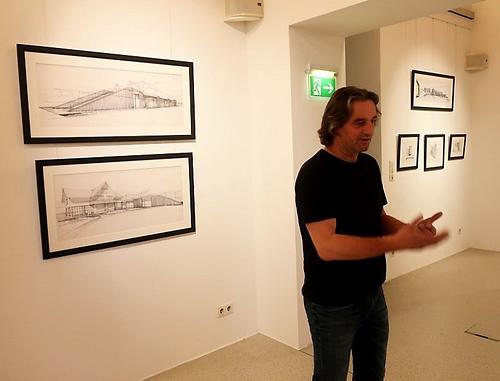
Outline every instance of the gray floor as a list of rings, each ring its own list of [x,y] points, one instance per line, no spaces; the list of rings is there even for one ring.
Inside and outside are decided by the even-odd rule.
[[[386,283],[384,287],[390,315],[391,329],[389,344],[386,381],[500,381],[500,253],[475,250],[468,250],[444,260]],[[312,370],[312,350],[309,346],[300,352],[262,335],[256,335],[233,345],[148,379],[150,381],[310,381]]]

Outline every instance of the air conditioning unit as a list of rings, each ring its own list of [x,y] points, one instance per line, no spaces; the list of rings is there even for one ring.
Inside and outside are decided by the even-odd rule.
[[[255,21],[259,20],[263,18],[263,0],[225,0],[225,22],[236,22]]]
[[[443,13],[435,14],[431,15],[431,17],[454,25],[468,29],[472,29],[473,21],[474,23],[475,16],[474,12],[470,9],[464,8],[455,8]]]

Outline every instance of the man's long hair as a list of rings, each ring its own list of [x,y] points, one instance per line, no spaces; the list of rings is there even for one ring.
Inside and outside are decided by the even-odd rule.
[[[352,115],[353,110],[352,103],[358,101],[364,101],[369,100],[373,101],[376,108],[379,102],[379,97],[376,93],[363,89],[352,86],[339,88],[330,99],[326,106],[321,123],[321,127],[318,131],[321,144],[328,146],[333,142],[336,129],[340,128],[345,125]],[[377,108],[377,115],[380,115],[380,110]]]

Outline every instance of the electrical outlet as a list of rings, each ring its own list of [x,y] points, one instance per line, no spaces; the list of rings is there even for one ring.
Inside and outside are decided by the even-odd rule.
[[[217,312],[219,318],[224,317],[228,315],[233,313],[234,308],[232,303],[227,303],[229,304],[222,305],[218,307]]]

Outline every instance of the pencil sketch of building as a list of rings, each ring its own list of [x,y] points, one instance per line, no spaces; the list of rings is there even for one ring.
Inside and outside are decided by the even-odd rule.
[[[419,81],[417,79],[416,82],[416,92],[415,96],[416,98],[420,97],[424,97],[426,96],[442,98],[447,100],[449,99],[448,95],[444,92],[438,90],[433,87],[422,87]]]
[[[146,192],[138,194],[121,194],[112,190],[106,181],[97,187],[92,189],[75,189],[63,188],[61,201],[64,207],[64,212],[57,215],[58,222],[84,217],[97,217],[104,214],[109,214],[145,208],[152,208],[162,206],[176,206],[183,205],[183,202],[179,196],[170,197],[165,194],[158,194]]]
[[[74,99],[56,106],[41,106],[40,108],[61,116],[79,116],[102,111],[117,110],[142,109],[147,109],[169,107],[177,107],[181,105],[176,99],[169,99],[154,95],[149,95],[133,87],[125,87],[120,89],[108,90],[102,90],[83,96]]]

